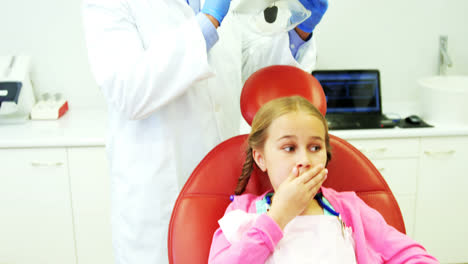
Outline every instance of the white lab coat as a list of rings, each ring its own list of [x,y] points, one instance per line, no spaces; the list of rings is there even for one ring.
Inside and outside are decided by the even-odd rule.
[[[207,54],[205,40],[192,10],[185,0],[84,0],[83,16],[91,69],[108,103],[109,128],[107,146],[111,177],[112,209],[111,215],[114,255],[117,264],[146,264],[167,263],[167,231],[173,205],[181,188],[197,164],[216,144],[238,133],[240,116],[239,100],[242,83],[256,69],[275,64],[299,65],[291,55],[287,33],[272,37],[262,37],[245,33],[237,17],[228,14],[218,30],[220,39]],[[300,48],[298,59],[305,70],[311,71],[315,63],[314,41],[309,41]]]

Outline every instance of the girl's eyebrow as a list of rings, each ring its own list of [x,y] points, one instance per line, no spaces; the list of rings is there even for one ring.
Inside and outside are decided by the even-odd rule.
[[[276,140],[279,141],[286,139],[296,139],[298,138],[294,135],[285,135]],[[317,136],[313,136],[309,137],[309,139],[316,140],[324,141],[325,140],[321,137]]]
[[[283,136],[276,140],[279,141],[280,141],[284,139],[291,139],[291,138],[295,139],[298,138],[294,135],[287,135]]]
[[[321,137],[317,136],[311,136],[310,139],[323,141],[325,140]]]

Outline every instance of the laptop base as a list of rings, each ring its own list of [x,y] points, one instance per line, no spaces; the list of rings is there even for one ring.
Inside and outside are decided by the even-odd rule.
[[[361,129],[372,129],[393,128],[398,124],[394,122],[390,119],[384,117],[368,118],[370,117],[362,118],[351,118],[347,119],[340,116],[335,118],[331,117],[326,117],[328,124],[329,130],[338,130]]]

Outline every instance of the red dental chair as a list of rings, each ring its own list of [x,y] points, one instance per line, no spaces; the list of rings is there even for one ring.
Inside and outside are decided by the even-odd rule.
[[[217,222],[223,215],[230,202],[229,198],[234,192],[245,158],[245,152],[247,135],[240,135],[224,141],[212,150],[200,163],[196,168],[181,191],[174,207],[169,227],[168,246],[169,263],[178,264],[194,263],[207,264],[213,233],[219,226]],[[388,185],[373,164],[360,152],[346,141],[330,134],[330,142],[332,149],[332,158],[328,165],[328,177],[324,185],[339,191],[353,191],[370,206],[380,212],[388,223],[404,234],[405,228],[399,207]],[[275,98],[296,95],[300,95],[311,101],[325,116],[326,108],[326,101],[322,88],[319,83],[312,75],[292,66],[271,66],[255,72],[245,83],[241,97],[241,109],[244,118],[250,125],[257,110],[265,103]],[[245,193],[261,194],[271,188],[268,178],[261,170],[255,167]]]

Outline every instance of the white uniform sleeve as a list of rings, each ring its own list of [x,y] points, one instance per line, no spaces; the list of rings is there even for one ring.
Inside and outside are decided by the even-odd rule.
[[[313,35],[311,39],[303,44],[301,46],[298,50],[296,55],[296,59],[302,69],[310,73],[315,69],[316,63],[317,54],[316,43],[315,35]]]
[[[186,91],[193,83],[213,75],[207,60],[206,46],[204,38],[194,14],[165,1],[152,1],[154,13],[154,29],[149,36],[145,34],[145,38],[150,37],[149,45],[145,46],[136,16],[133,17],[135,10],[131,9],[129,2],[122,0],[84,0],[83,15],[90,65],[96,79],[109,103],[129,119],[142,119],[147,117],[152,113]],[[181,17],[177,22],[166,20],[172,16]]]
[[[243,83],[252,73],[261,68],[273,65],[289,65],[298,67],[308,72],[312,72],[315,67],[316,60],[315,37],[300,46],[295,59],[293,56],[289,46],[290,42],[288,33],[286,32],[272,36],[264,36],[252,33],[253,32],[247,30],[243,32],[242,52],[243,56]]]

